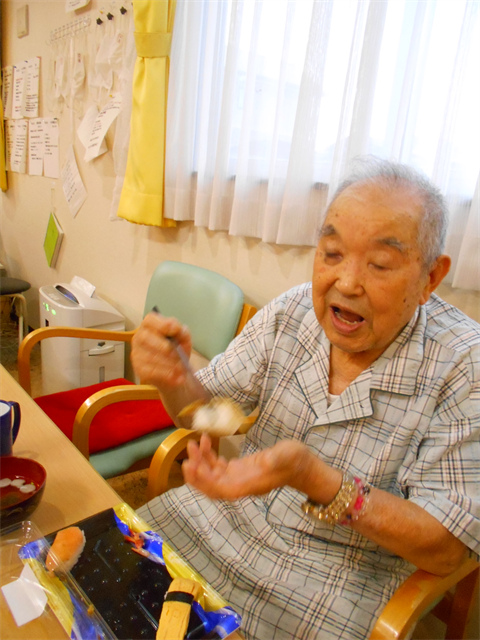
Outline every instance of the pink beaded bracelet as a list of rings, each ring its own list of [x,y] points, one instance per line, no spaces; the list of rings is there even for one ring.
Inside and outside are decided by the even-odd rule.
[[[351,523],[356,521],[365,513],[369,499],[369,495],[372,487],[367,483],[364,484],[360,478],[354,476],[354,481],[357,486],[357,496],[351,513],[346,515],[345,518],[338,524],[345,525],[350,525]]]

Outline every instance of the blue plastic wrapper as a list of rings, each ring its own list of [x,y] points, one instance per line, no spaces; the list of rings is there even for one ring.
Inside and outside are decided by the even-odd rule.
[[[84,550],[74,567],[58,576],[45,570],[46,557],[56,533],[24,545],[19,552],[20,559],[31,566],[48,595],[49,604],[70,638],[74,640],[110,640],[128,638],[137,633],[136,637],[155,637],[162,606],[162,595],[166,593],[173,577],[188,577],[200,583],[202,587],[198,602],[194,600],[186,638],[206,640],[225,638],[241,626],[241,618],[211,586],[170,548],[158,533],[146,530],[147,526],[127,505],[123,504],[114,509],[107,510],[76,524],[84,531],[87,542]],[[128,609],[118,606],[129,602]],[[90,580],[95,573],[97,580]]]
[[[29,564],[46,593],[49,604],[54,611],[71,640],[114,640],[114,635],[97,612],[90,612],[91,604],[85,596],[78,588],[69,574],[65,573],[62,581],[45,570],[44,563],[50,547],[44,537],[22,546],[18,554],[20,559],[25,563]]]
[[[240,627],[241,618],[231,607],[225,607],[216,611],[208,612],[204,611],[200,604],[194,601],[192,604],[193,611],[197,614],[204,624],[206,638],[212,639],[219,638],[225,638]]]
[[[241,617],[230,607],[223,607],[215,611],[207,611],[195,600],[192,604],[192,608],[203,623],[205,634],[204,638],[214,639],[218,638],[223,639],[240,627],[241,621]],[[120,530],[127,539],[131,539],[134,544],[139,544],[138,540],[141,539],[142,543],[141,548],[149,559],[156,563],[165,565],[163,554],[163,540],[159,534],[149,531],[137,533],[133,531],[115,514],[116,521]]]

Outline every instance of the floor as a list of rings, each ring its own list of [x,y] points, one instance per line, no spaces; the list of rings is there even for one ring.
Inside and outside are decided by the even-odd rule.
[[[142,470],[107,480],[109,483],[125,502],[135,509],[146,503],[147,470]],[[14,321],[2,309],[0,329],[0,363],[18,380],[17,362],[18,331]],[[445,625],[429,614],[418,623],[411,640],[436,640],[444,637]],[[32,384],[32,396],[41,395],[41,358],[40,345],[36,345],[32,351],[31,360]],[[474,618],[471,622],[466,638],[470,640],[480,640],[480,631],[477,608]],[[181,467],[177,465],[170,476],[170,486],[174,487],[182,483]]]
[[[118,494],[122,497],[123,501],[128,503],[132,508],[136,509],[146,503],[147,500],[146,495],[148,470],[141,470],[106,480]],[[180,464],[175,463],[169,478],[169,489],[183,484],[183,478]]]

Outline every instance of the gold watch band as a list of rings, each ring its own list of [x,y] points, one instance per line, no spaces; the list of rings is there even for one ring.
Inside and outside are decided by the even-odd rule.
[[[308,499],[301,505],[304,513],[314,520],[324,521],[328,523],[335,524],[342,520],[352,503],[355,499],[357,494],[357,486],[353,476],[344,472],[341,487],[331,502],[327,505],[322,505],[314,502]]]

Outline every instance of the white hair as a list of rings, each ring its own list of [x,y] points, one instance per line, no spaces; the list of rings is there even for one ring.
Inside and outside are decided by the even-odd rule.
[[[327,214],[330,207],[337,197],[350,186],[364,184],[383,184],[392,188],[403,188],[411,191],[420,198],[423,209],[423,215],[419,226],[418,241],[419,247],[422,254],[425,268],[430,269],[434,264],[436,260],[443,252],[448,221],[448,212],[445,200],[438,188],[432,184],[428,178],[416,170],[408,166],[372,156],[368,156],[355,159],[355,169],[337,188],[327,208]]]

